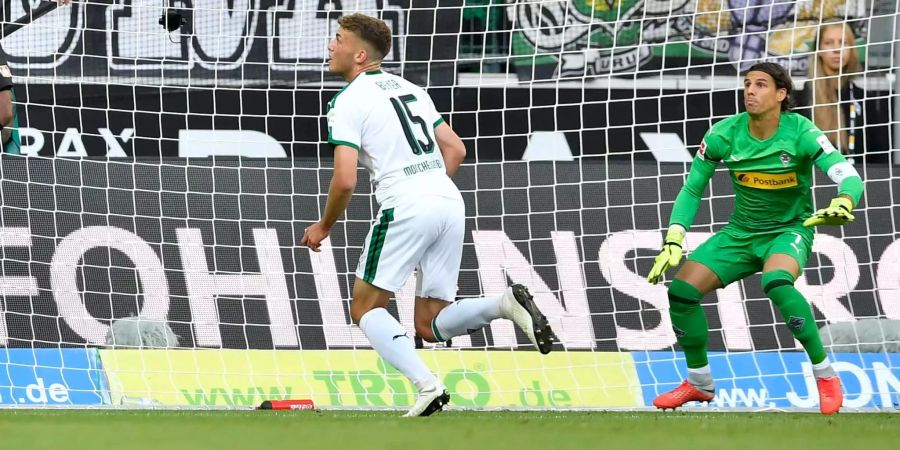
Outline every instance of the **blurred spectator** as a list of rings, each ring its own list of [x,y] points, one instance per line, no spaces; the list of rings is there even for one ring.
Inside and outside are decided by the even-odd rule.
[[[823,24],[818,30],[815,51],[810,57],[809,79],[797,96],[798,112],[807,116],[827,135],[832,143],[853,162],[861,161],[863,154],[867,162],[888,162],[888,132],[886,102],[870,101],[865,90],[856,81],[863,71],[855,44],[856,38],[851,27],[845,21]]]

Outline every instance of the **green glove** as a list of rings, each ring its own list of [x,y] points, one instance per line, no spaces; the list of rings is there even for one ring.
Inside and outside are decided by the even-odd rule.
[[[683,252],[682,245],[686,232],[684,228],[680,225],[671,225],[667,232],[662,250],[655,259],[655,262],[647,278],[650,283],[657,284],[662,278],[665,272],[670,268],[678,265],[682,257]]]
[[[812,227],[822,225],[843,225],[853,221],[854,217],[851,213],[853,209],[853,204],[851,200],[843,197],[838,197],[833,199],[828,207],[819,210],[802,224],[806,227]]]

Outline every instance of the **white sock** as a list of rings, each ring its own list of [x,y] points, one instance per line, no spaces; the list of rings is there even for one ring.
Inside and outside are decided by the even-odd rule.
[[[700,368],[688,368],[688,381],[697,388],[709,391],[714,391],[714,381],[711,375],[711,371],[709,365],[707,365]]]
[[[492,297],[470,298],[461,299],[442,309],[432,322],[432,329],[438,341],[445,341],[457,336],[469,334],[482,328],[494,320],[500,317],[500,305],[503,295]]]
[[[817,364],[813,364],[812,367],[815,378],[830,378],[836,375],[831,365],[830,361],[827,358],[821,362]]]
[[[398,321],[384,308],[374,308],[362,316],[359,325],[375,350],[383,359],[409,378],[420,391],[431,388],[438,383],[437,379],[416,353],[413,342],[406,331]]]

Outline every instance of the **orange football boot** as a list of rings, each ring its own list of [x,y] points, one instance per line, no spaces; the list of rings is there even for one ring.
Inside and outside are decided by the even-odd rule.
[[[816,378],[820,401],[820,410],[822,414],[830,415],[838,412],[842,405],[843,395],[840,380],[838,376],[826,378]]]
[[[653,402],[654,406],[660,409],[675,409],[688,402],[694,401],[705,402],[709,402],[715,397],[715,393],[699,389],[686,380],[681,385],[669,392],[659,395]]]

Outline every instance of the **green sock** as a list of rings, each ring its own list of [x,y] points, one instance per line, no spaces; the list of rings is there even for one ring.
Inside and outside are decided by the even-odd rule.
[[[827,356],[819,335],[818,329],[810,306],[804,297],[794,286],[794,278],[789,272],[782,270],[776,270],[763,273],[762,280],[763,288],[766,294],[779,309],[788,327],[796,338],[803,346],[813,364],[817,364],[825,360]]]
[[[684,352],[688,368],[700,368],[708,365],[707,353],[708,331],[708,324],[700,303],[702,295],[695,287],[679,279],[674,279],[669,286],[668,294],[670,309],[670,315],[677,340]]]

